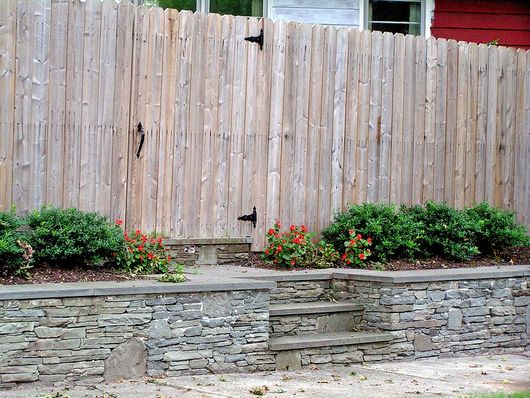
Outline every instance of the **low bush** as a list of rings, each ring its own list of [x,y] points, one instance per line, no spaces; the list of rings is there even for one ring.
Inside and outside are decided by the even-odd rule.
[[[514,213],[506,210],[492,207],[486,203],[480,203],[471,208],[465,210],[465,214],[475,226],[476,230],[475,237],[475,244],[480,252],[486,254],[494,254],[507,247],[518,246],[522,246],[530,244],[530,240],[526,233],[525,227],[516,223]]]
[[[29,215],[26,220],[30,230],[28,238],[31,245],[35,251],[34,256],[36,262],[66,267],[70,267],[89,264],[93,265],[114,264],[124,250],[125,244],[122,230],[117,226],[112,224],[105,218],[95,213],[83,212],[74,208],[60,209],[50,206],[44,206]]]
[[[323,239],[327,242],[332,244],[337,251],[344,254],[344,242],[349,241],[349,231],[353,230],[372,241],[372,261],[384,262],[393,257],[403,257],[414,258],[420,250],[417,243],[418,237],[424,233],[420,224],[405,213],[400,211],[395,206],[386,204],[364,203],[360,205],[352,205],[346,211],[336,213],[333,222],[326,228],[322,232]]]
[[[423,233],[418,237],[417,242],[419,249],[416,257],[426,257],[439,256],[458,261],[465,261],[479,253],[475,243],[475,236],[478,230],[476,224],[466,216],[465,212],[450,207],[444,203],[436,203],[429,200],[424,207],[420,206],[414,206],[409,209],[401,209],[411,218],[417,223],[421,225]]]
[[[5,275],[14,273],[20,276],[27,277],[33,261],[33,250],[27,242],[25,234],[17,229],[22,226],[22,220],[16,215],[14,207],[9,212],[0,212],[0,274]]]
[[[349,230],[349,239],[343,243],[345,248],[342,259],[348,266],[360,267],[364,266],[368,258],[372,254],[369,247],[373,244],[371,238],[364,239],[362,235],[355,232],[355,230]]]
[[[394,205],[365,203],[360,205],[353,205],[343,212],[336,213],[333,221],[322,233],[324,240],[332,245],[343,257],[348,247],[343,244],[349,240],[350,230],[354,230],[363,236],[372,240],[371,255],[370,260],[378,262],[384,262],[393,258],[403,258],[412,259],[439,256],[458,261],[465,261],[480,253],[489,254],[510,246],[529,245],[529,238],[524,227],[516,223],[512,212],[494,208],[484,202],[469,209],[459,210],[452,208],[446,204],[429,201],[423,206],[401,207],[397,209]]]

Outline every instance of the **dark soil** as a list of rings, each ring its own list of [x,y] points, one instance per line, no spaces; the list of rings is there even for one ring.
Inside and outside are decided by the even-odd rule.
[[[104,268],[83,268],[79,267],[73,268],[65,268],[45,266],[41,266],[30,270],[31,278],[27,279],[15,276],[0,276],[0,285],[29,284],[54,283],[83,282],[108,281],[113,281],[120,282],[144,278],[140,275],[133,275]]]
[[[370,269],[390,271],[433,269],[466,268],[472,268],[486,266],[497,266],[526,265],[530,265],[530,246],[525,246],[521,247],[516,247],[508,248],[494,255],[477,257],[467,262],[455,262],[441,258],[432,258],[413,261],[407,260],[392,260],[383,265],[379,264],[367,263],[366,269]],[[263,261],[258,253],[252,253],[247,260],[240,261],[240,266],[282,270],[300,270],[305,268],[288,268],[290,269],[276,267],[269,263]],[[343,262],[339,262],[336,267],[343,268],[347,268]]]
[[[495,256],[486,256],[478,257],[470,261],[457,263],[440,258],[433,258],[415,261],[399,260],[393,260],[384,265],[367,263],[367,269],[385,270],[389,271],[406,270],[437,269],[462,268],[471,268],[483,266],[508,266],[518,264],[530,265],[530,246],[507,248]],[[92,268],[80,267],[64,269],[56,267],[42,266],[31,270],[31,279],[26,279],[15,276],[0,276],[0,285],[55,283],[82,282],[107,281],[121,282],[133,280],[144,279],[141,275],[133,275],[104,268]],[[248,259],[242,261],[237,265],[248,267],[287,270],[300,270],[305,268],[291,268],[287,269],[275,267],[261,260],[259,253],[251,253]],[[347,268],[340,262],[337,266]]]

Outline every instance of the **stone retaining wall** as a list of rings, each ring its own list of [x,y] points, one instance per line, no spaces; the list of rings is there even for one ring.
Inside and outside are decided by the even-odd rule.
[[[390,331],[396,336],[393,345],[398,345],[400,356],[429,357],[438,356],[448,356],[463,352],[475,354],[484,353],[520,352],[527,350],[530,337],[530,277],[518,277],[516,278],[478,279],[455,281],[447,281],[396,283],[333,279],[332,286],[336,295],[342,299],[351,299],[365,306],[365,311],[361,324],[361,329],[368,330]],[[390,346],[380,352],[389,355],[397,351]]]
[[[275,369],[274,357],[268,353],[268,327],[269,289],[235,291],[162,294],[144,294],[9,300],[0,300],[0,385],[19,382],[39,381],[45,383],[82,380],[89,383],[145,376],[200,374],[212,372],[244,372]]]
[[[271,292],[271,303],[274,304],[297,303],[305,302],[326,301],[333,299],[329,277],[328,279],[294,281],[290,280],[282,281],[277,281],[277,286]]]
[[[354,330],[359,330],[362,317],[361,311],[351,311],[345,312],[326,314],[296,315],[278,317],[269,319],[269,337],[273,337],[290,336],[304,334],[315,334],[333,332],[348,332]]]

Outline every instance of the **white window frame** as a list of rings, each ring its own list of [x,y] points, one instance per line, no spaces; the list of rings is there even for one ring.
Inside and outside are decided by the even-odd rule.
[[[420,29],[421,35],[427,38],[431,37],[431,30],[430,32],[432,18],[434,9],[434,0],[421,0],[421,20]],[[368,29],[368,18],[369,0],[360,0],[359,29]],[[386,0],[389,1],[404,1],[408,2],[410,0]]]

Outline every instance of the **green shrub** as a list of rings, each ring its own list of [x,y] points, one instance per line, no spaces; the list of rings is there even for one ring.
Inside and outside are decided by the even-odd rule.
[[[507,247],[528,245],[530,242],[524,226],[518,225],[515,221],[514,213],[512,212],[492,207],[486,203],[480,203],[469,209],[465,210],[466,215],[476,226],[475,243],[481,253],[487,254],[494,253]]]
[[[26,238],[25,234],[17,230],[22,225],[22,221],[15,213],[14,207],[9,212],[0,212],[0,274],[4,275],[13,274],[28,277],[28,271],[31,267],[33,250],[26,242]]]
[[[464,261],[468,260],[479,252],[475,243],[475,236],[477,232],[477,225],[466,216],[465,212],[450,207],[445,203],[435,203],[429,200],[424,207],[418,206],[414,206],[409,209],[404,209],[408,216],[413,219],[422,226],[423,232],[417,241],[419,249],[417,253],[419,257],[426,257],[439,256],[458,261]]]
[[[417,243],[418,237],[424,233],[420,224],[412,218],[392,205],[384,204],[364,203],[360,205],[351,205],[346,211],[335,214],[333,223],[322,231],[323,239],[332,244],[341,254],[345,252],[344,243],[349,240],[349,230],[354,230],[363,236],[372,240],[372,253],[371,260],[384,262],[391,258],[398,257],[414,258],[419,250]]]
[[[371,256],[371,251],[369,248],[372,244],[371,238],[364,239],[361,234],[357,234],[353,229],[349,231],[349,240],[344,242],[345,251],[342,256],[342,260],[349,266],[360,267],[364,267],[367,258]]]
[[[106,263],[115,262],[117,257],[124,251],[124,239],[122,230],[117,226],[109,223],[107,219],[94,213],[83,212],[73,208],[61,209],[49,206],[45,206],[35,211],[27,217],[26,222],[30,228],[29,241],[35,251],[34,255],[36,262],[62,266],[73,266],[87,264],[100,265]]]

